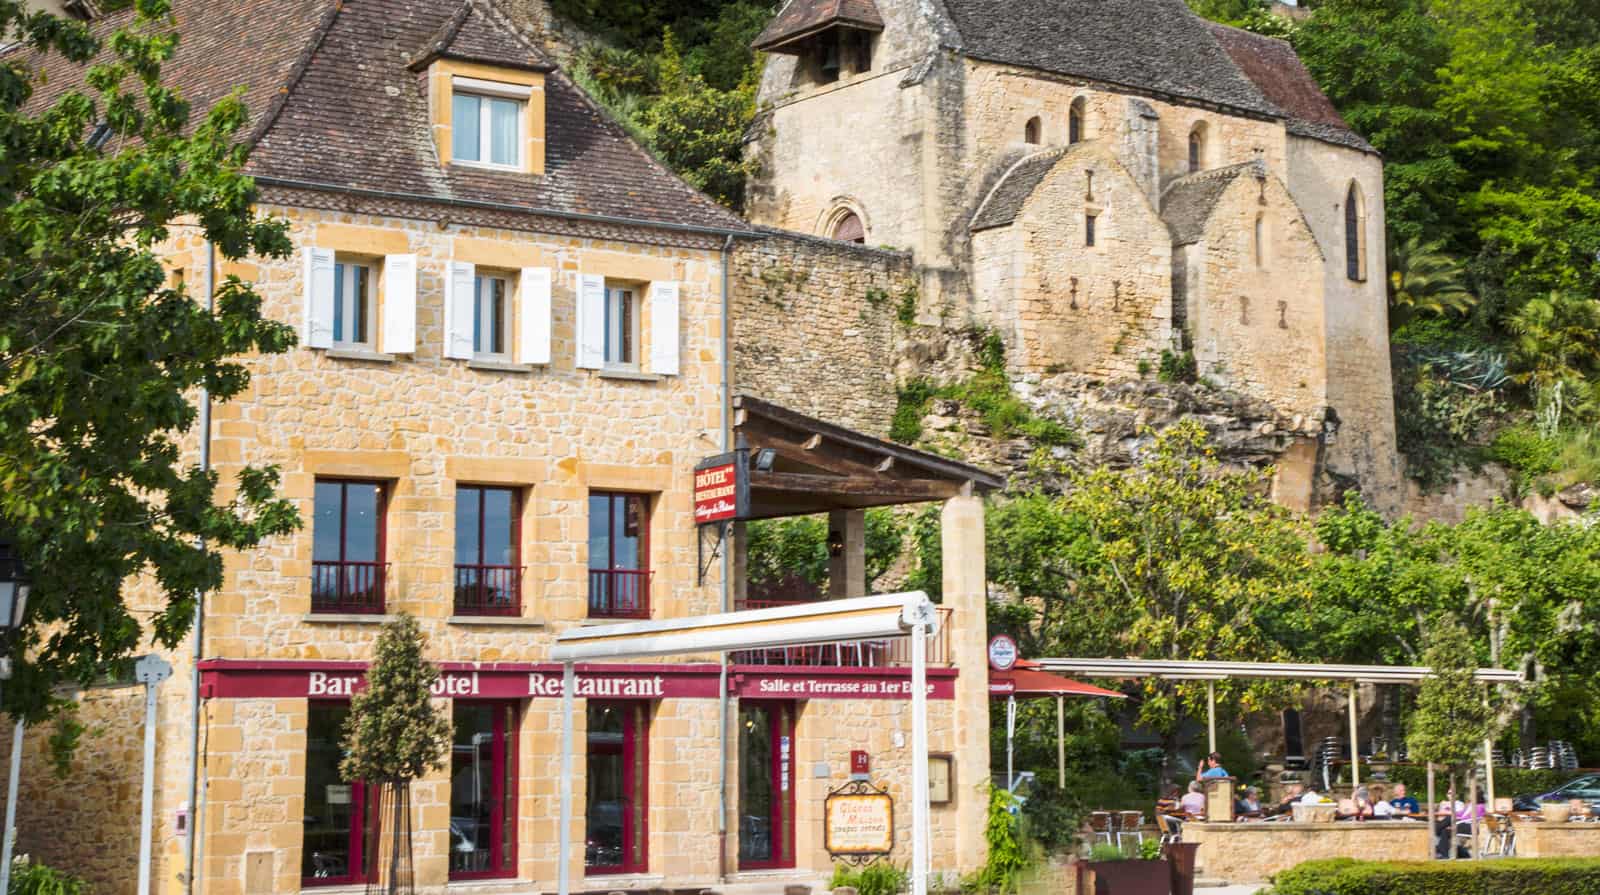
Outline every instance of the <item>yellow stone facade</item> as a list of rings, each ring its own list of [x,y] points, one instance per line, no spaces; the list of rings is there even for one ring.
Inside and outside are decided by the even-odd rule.
[[[593,489],[647,494],[652,616],[662,618],[717,612],[724,603],[718,563],[700,580],[691,501],[692,466],[724,445],[722,242],[693,234],[584,236],[332,211],[284,202],[260,210],[289,221],[296,255],[218,267],[255,281],[270,318],[301,325],[306,247],[359,259],[414,253],[417,260],[416,351],[397,355],[298,347],[285,354],[247,359],[253,379],[247,392],[214,410],[210,456],[225,484],[241,464],[275,465],[305,527],[227,560],[224,587],[207,598],[203,659],[321,667],[369,660],[382,617],[312,612],[313,487],[320,476],[380,480],[387,485],[385,610],[417,616],[436,662],[543,663],[556,633],[588,619],[588,495]],[[653,700],[648,727],[648,868],[626,876],[584,876],[582,848],[567,857],[577,891],[813,884],[832,870],[821,844],[821,799],[846,778],[853,748],[873,753],[875,776],[896,798],[897,862],[909,860],[909,701],[797,700],[795,754],[796,855],[794,868],[751,875],[738,872],[738,698],[728,699],[727,817],[719,823],[722,762],[716,697]],[[200,710],[202,798],[195,891],[215,895],[301,891],[309,707],[305,695],[227,695],[207,689]],[[78,700],[90,731],[67,777],[57,781],[44,766],[44,729],[28,736],[18,850],[88,876],[102,893],[133,892],[141,761],[142,689],[127,686],[90,690]],[[955,681],[956,699],[930,699],[931,751],[955,755],[957,793],[932,813],[935,870],[968,873],[982,862],[983,786],[988,774],[981,500],[969,497],[949,501],[948,546],[970,560],[947,566],[946,605],[953,608],[952,657],[970,670]],[[560,699],[543,695],[518,701],[516,874],[508,880],[450,882],[450,773],[431,773],[412,788],[418,892],[548,892],[556,889]],[[508,271],[537,265],[552,269],[551,363],[496,365],[444,358],[443,276],[452,260]],[[576,278],[587,273],[637,284],[670,280],[680,284],[679,374],[618,374],[575,367]],[[526,567],[518,618],[461,618],[452,607],[456,484],[510,486],[521,494],[520,562]],[[184,649],[165,654],[177,671],[159,690],[153,879],[158,892],[183,893],[184,839],[174,828],[188,792],[192,656]],[[173,274],[201,283],[209,262],[203,242],[185,229],[165,249]],[[583,843],[584,787],[579,779],[573,841]],[[578,700],[576,739],[582,775],[585,700]],[[136,609],[154,612],[148,590],[136,591]],[[380,329],[386,297],[381,278],[376,301]],[[641,333],[654,333],[647,298]],[[714,655],[672,661],[715,663]]]

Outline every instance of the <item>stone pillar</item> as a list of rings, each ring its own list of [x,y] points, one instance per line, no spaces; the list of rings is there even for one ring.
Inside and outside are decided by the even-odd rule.
[[[985,860],[984,826],[988,799],[982,784],[989,779],[989,701],[986,649],[987,644],[984,504],[978,496],[964,495],[947,500],[941,515],[943,606],[949,609],[951,659],[960,672],[955,684],[956,780],[963,790],[957,797],[956,844],[961,875],[978,869]]]
[[[829,526],[828,539],[831,545],[837,537],[842,537],[843,549],[838,555],[834,555],[830,546],[829,571],[829,598],[855,597],[867,595],[865,575],[865,510],[836,510],[829,513]]]

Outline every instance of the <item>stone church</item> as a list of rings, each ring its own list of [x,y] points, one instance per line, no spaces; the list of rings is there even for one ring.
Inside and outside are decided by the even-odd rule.
[[[754,44],[769,55],[750,145],[762,168],[750,191],[750,217],[755,224],[909,252],[914,260],[920,322],[993,328],[1003,336],[1013,374],[1024,377],[1070,372],[1108,381],[1150,375],[1164,353],[1193,356],[1199,377],[1272,404],[1281,443],[1279,498],[1291,506],[1310,507],[1319,476],[1356,484],[1378,504],[1392,509],[1401,493],[1387,336],[1382,165],[1378,153],[1343,121],[1286,42],[1202,21],[1180,0],[788,0]]]

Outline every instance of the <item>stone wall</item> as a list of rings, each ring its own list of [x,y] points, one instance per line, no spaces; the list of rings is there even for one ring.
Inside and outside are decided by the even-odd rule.
[[[731,307],[735,390],[777,403],[793,410],[881,437],[886,437],[897,400],[894,374],[899,307],[904,300],[917,301],[917,288],[909,255],[791,234],[770,231],[763,240],[739,243],[732,262]]]
[[[1426,860],[1430,846],[1430,831],[1426,823],[1405,821],[1375,822],[1292,823],[1184,823],[1182,830],[1183,841],[1199,844],[1196,861],[1197,876],[1237,883],[1266,882],[1271,876],[1305,861],[1337,857],[1348,857],[1377,861],[1407,861]]]
[[[1186,266],[1186,316],[1199,372],[1226,386],[1263,398],[1281,411],[1301,420],[1293,429],[1317,436],[1328,401],[1321,251],[1282,183],[1274,176],[1237,175],[1223,193],[1207,221],[1195,265]],[[1262,241],[1259,260],[1255,243],[1259,216]]]

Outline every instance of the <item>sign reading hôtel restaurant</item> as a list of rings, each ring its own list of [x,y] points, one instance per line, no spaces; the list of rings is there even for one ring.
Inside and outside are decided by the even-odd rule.
[[[694,471],[693,499],[695,524],[703,525],[746,518],[749,513],[749,489],[745,466],[746,452],[736,451],[710,457],[697,464]]]

